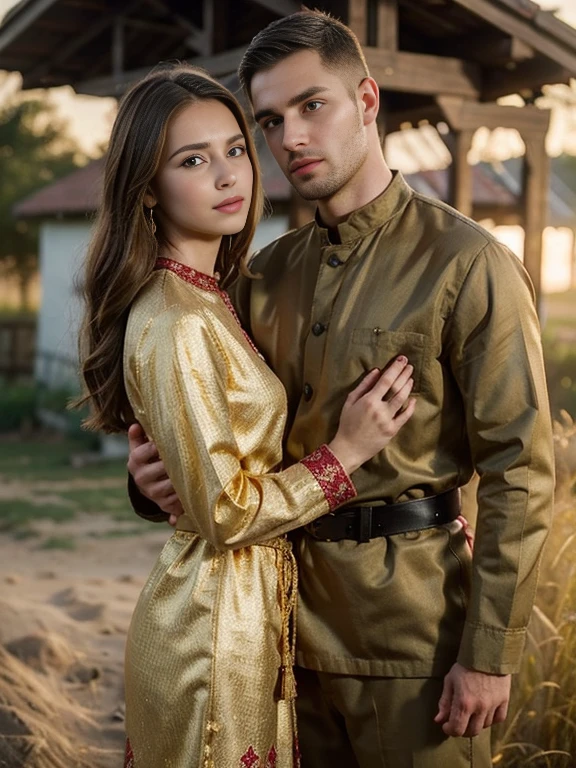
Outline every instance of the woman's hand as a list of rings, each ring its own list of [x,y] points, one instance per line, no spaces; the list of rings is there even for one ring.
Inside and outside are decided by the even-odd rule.
[[[413,366],[409,364],[406,357],[400,355],[383,373],[378,369],[371,370],[356,388],[350,392],[342,409],[338,431],[329,446],[349,474],[353,472],[384,448],[413,414],[416,401],[410,395],[414,383],[412,378]]]

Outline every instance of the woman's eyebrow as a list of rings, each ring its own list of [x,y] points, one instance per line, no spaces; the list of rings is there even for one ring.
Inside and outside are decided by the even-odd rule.
[[[209,148],[212,144],[209,142],[198,142],[200,143],[190,144],[186,145],[175,151],[167,160],[171,160],[174,156],[183,152],[195,150],[201,150]],[[244,139],[244,135],[241,132],[228,139],[227,142],[228,145],[233,143],[239,140]]]

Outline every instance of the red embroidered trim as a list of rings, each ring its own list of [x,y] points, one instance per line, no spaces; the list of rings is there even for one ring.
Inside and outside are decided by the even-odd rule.
[[[277,754],[276,750],[274,746],[272,746],[269,751],[267,757],[266,768],[276,768],[277,762]]]
[[[207,291],[216,292],[220,291],[217,277],[208,275],[197,270],[189,266],[169,258],[160,257],[156,259],[155,269],[166,269],[176,274],[184,280],[197,287]]]
[[[253,768],[254,765],[258,768],[260,758],[255,752],[252,746],[250,746],[246,753],[240,758],[241,764],[247,768]]]
[[[134,756],[131,748],[130,741],[126,739],[125,751],[124,768],[135,768]]]
[[[203,290],[219,294],[224,303],[240,327],[244,336],[251,347],[262,359],[264,359],[252,340],[242,326],[232,303],[227,293],[218,286],[218,277],[204,274],[187,265],[171,259],[163,257],[158,257],[154,269],[166,269],[174,273],[187,282]]]
[[[321,487],[331,510],[352,498],[356,495],[356,489],[348,475],[338,460],[326,445],[323,445],[301,461],[313,475]]]
[[[299,738],[295,737],[294,742],[293,756],[294,760],[294,768],[300,768],[301,764],[301,753],[298,739]]]

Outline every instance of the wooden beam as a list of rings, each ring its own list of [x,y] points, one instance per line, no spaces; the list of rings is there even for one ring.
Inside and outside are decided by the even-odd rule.
[[[151,66],[126,72],[119,77],[107,76],[71,83],[77,93],[100,96],[120,96],[136,81],[146,76],[153,67]],[[247,46],[243,46],[213,56],[203,57],[195,57],[188,60],[191,65],[202,67],[206,69],[215,77],[219,77],[236,72]]]
[[[445,57],[400,52],[395,53],[367,46],[364,50],[369,69],[381,88],[386,90],[435,95],[439,93],[460,96],[471,99],[477,99],[479,95],[480,73],[478,68],[462,60]]]
[[[574,43],[571,47],[563,40],[561,44],[558,40],[550,39],[552,35],[544,33],[535,26],[530,18],[519,18],[518,13],[511,10],[506,10],[491,0],[454,0],[454,2],[510,35],[519,39],[568,70],[576,76],[576,32],[574,32]]]
[[[26,81],[35,84],[49,72],[54,70],[74,53],[82,48],[89,42],[95,38],[114,23],[114,17],[106,14],[99,20],[89,25],[82,35],[72,36],[68,42],[60,47],[48,57],[24,76]],[[139,0],[135,0],[131,3],[126,5],[120,10],[124,14],[128,14],[135,10],[140,4]]]
[[[21,11],[16,11],[13,16],[8,22],[4,23],[0,29],[0,52],[16,39],[38,18],[53,5],[58,1],[56,0],[39,0],[34,3],[28,3],[23,7]]]
[[[280,16],[288,16],[301,10],[302,4],[294,0],[250,0],[254,3]]]
[[[416,128],[420,122],[425,121],[433,125],[446,119],[438,105],[425,105],[425,106],[389,112],[386,116],[386,130],[387,134],[400,130],[404,124],[409,124]]]
[[[533,136],[543,139],[548,131],[550,120],[550,110],[540,109],[532,104],[522,107],[507,106],[474,102],[455,97],[440,95],[436,100],[443,114],[446,121],[454,131],[475,130],[480,127],[485,127],[491,130],[498,128],[514,128],[524,135]]]
[[[570,72],[553,62],[545,61],[539,58],[516,65],[513,69],[505,71],[501,70],[493,70],[485,73],[482,87],[481,100],[486,101],[494,101],[498,98],[512,93],[537,92],[543,85],[563,83],[570,83]]]

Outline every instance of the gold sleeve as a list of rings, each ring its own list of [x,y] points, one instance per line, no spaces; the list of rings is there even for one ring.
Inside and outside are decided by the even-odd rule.
[[[518,670],[535,594],[540,559],[551,521],[554,480],[552,433],[539,328],[530,281],[518,259],[502,245],[489,244],[476,258],[463,283],[449,328],[451,351],[451,367],[463,397],[467,429],[473,461],[480,478],[478,493],[478,519],[474,550],[471,595],[459,657],[460,664],[485,672],[507,674]]]
[[[180,314],[174,307],[154,320],[144,335],[137,354],[136,378],[141,404],[141,420],[148,434],[155,442],[186,514],[199,534],[218,549],[239,548],[275,537],[309,522],[355,495],[355,488],[343,468],[326,446],[322,446],[311,456],[283,471],[258,474],[249,472],[250,457],[240,455],[235,430],[256,430],[258,438],[266,451],[267,424],[251,422],[250,409],[246,408],[246,423],[233,424],[227,395],[240,383],[235,377],[246,376],[245,372],[234,371],[206,319],[199,313]],[[254,397],[273,396],[254,388]],[[282,456],[279,449],[273,455]]]

